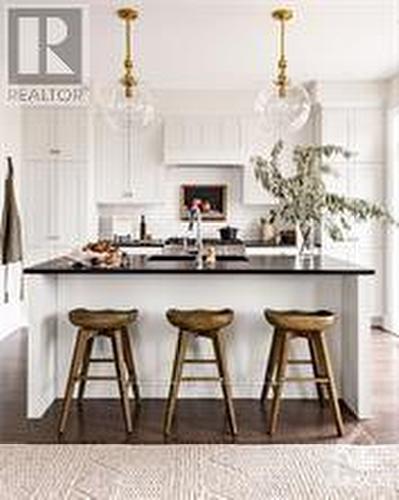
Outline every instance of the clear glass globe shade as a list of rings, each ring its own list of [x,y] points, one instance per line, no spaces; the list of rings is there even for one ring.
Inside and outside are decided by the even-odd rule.
[[[125,93],[125,89],[121,84],[112,89],[105,110],[108,118],[112,125],[120,129],[128,128],[132,125],[140,127],[145,127],[151,124],[155,119],[156,115],[154,101],[150,91],[144,84],[140,83],[133,88],[131,97],[126,97]]]
[[[285,97],[280,97],[276,87],[272,91],[266,90],[262,90],[258,95],[255,104],[255,110],[261,117],[262,123],[267,129],[275,131],[281,136],[295,132],[302,128],[308,120],[311,112],[311,101],[308,93],[304,87],[300,86],[288,86]]]

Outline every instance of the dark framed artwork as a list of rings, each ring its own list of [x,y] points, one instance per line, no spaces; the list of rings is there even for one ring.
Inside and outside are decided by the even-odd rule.
[[[191,184],[189,185],[182,185],[180,188],[180,216],[181,220],[189,220],[189,210],[193,203],[194,202],[200,206],[203,221],[224,221],[227,217],[227,185],[205,185]]]

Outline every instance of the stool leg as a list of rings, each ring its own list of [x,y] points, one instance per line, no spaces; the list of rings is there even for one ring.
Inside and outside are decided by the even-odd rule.
[[[271,414],[268,429],[268,434],[273,435],[276,429],[280,405],[281,396],[283,387],[287,364],[288,358],[288,332],[280,332],[277,334],[281,337],[279,345],[278,360],[277,375],[276,380],[274,384],[274,394],[272,403]]]
[[[134,396],[136,404],[140,404],[140,398],[139,387],[137,382],[137,378],[132,350],[130,341],[129,332],[128,328],[124,328],[122,333],[124,356],[126,364],[129,374],[130,382],[132,386]]]
[[[219,374],[221,381],[222,388],[230,429],[233,436],[237,435],[237,426],[233,403],[232,397],[231,384],[228,373],[226,360],[225,357],[224,340],[221,333],[217,332],[212,338],[216,357]]]
[[[322,376],[322,373],[318,354],[317,349],[315,345],[313,335],[311,335],[308,339],[309,350],[310,352],[312,364],[313,372],[316,379]],[[324,406],[325,398],[324,388],[323,384],[317,383],[316,382],[316,386],[319,402],[321,406]]]
[[[183,365],[188,342],[188,334],[179,330],[179,334],[172,374],[172,375],[164,421],[164,433],[166,436],[170,435],[171,427],[173,419],[177,397],[183,369]]]
[[[274,331],[269,356],[265,377],[264,383],[261,395],[261,403],[264,404],[267,400],[268,394],[274,378],[277,365],[279,348],[280,336]]]
[[[337,432],[339,436],[343,436],[344,432],[344,428],[342,416],[339,404],[338,396],[337,391],[335,384],[331,361],[329,355],[329,353],[324,334],[324,332],[320,332],[320,334],[315,337],[315,341],[318,349],[318,354],[322,363],[326,375],[329,381],[327,385],[327,389],[329,394],[329,398],[335,422],[337,428]]]
[[[95,338],[91,337],[87,340],[87,343],[84,354],[81,375],[83,377],[87,377],[94,340],[94,339]],[[84,394],[86,383],[86,382],[85,378],[82,378],[80,382],[78,394],[78,401],[82,401]]]
[[[126,379],[123,350],[122,338],[122,334],[119,330],[112,332],[111,339],[114,355],[117,378],[121,400],[123,413],[126,427],[127,433],[132,433],[132,420],[130,408],[130,404],[128,390],[128,385]]]
[[[79,377],[79,373],[81,368],[85,351],[88,336],[90,332],[80,329],[75,344],[73,356],[66,387],[65,392],[59,426],[59,433],[63,434],[64,432],[69,412],[72,401],[75,384]]]

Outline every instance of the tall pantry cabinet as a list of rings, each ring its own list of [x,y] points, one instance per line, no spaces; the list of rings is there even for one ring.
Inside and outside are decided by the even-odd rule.
[[[21,123],[22,129],[21,182],[23,227],[26,261],[31,263],[58,255],[78,245],[86,238],[88,230],[88,174],[89,170],[88,155],[88,112],[86,108],[32,107],[23,110]]]

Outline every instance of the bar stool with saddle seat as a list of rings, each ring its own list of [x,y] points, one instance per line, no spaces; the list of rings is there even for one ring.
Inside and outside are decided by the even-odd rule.
[[[91,310],[81,308],[70,311],[69,317],[72,324],[79,328],[65,392],[59,427],[59,434],[64,433],[76,383],[79,383],[78,401],[82,401],[87,380],[117,380],[122,404],[122,408],[127,432],[132,432],[132,422],[128,386],[132,387],[136,403],[139,404],[140,398],[133,356],[129,338],[129,328],[137,319],[137,310]],[[114,357],[110,359],[99,358],[92,360],[91,355],[95,339],[102,336],[110,338]],[[88,372],[90,363],[115,363],[116,376],[89,376]]]
[[[237,435],[237,425],[233,405],[231,388],[224,351],[224,338],[221,330],[232,323],[234,315],[233,311],[229,309],[217,310],[205,310],[201,309],[191,310],[185,310],[169,309],[167,313],[167,319],[171,324],[179,329],[179,334],[166,410],[164,424],[164,433],[167,437],[171,431],[180,382],[188,382],[201,381],[205,382],[220,381],[224,397],[229,426],[232,434]],[[185,356],[190,335],[208,338],[212,341],[215,355],[215,359],[185,359]],[[219,377],[182,377],[183,364],[205,364],[203,363],[217,364]]]
[[[336,319],[332,312],[322,310],[314,312],[298,311],[278,311],[267,309],[264,314],[266,319],[274,328],[274,332],[272,342],[261,399],[262,403],[266,402],[270,388],[274,389],[271,412],[268,428],[268,432],[271,436],[276,429],[283,386],[285,382],[304,382],[315,381],[318,395],[321,405],[325,400],[325,388],[327,391],[337,430],[339,436],[343,436],[344,430],[342,417],[330,359],[324,332],[334,324]],[[288,359],[288,343],[290,339],[300,337],[307,339],[311,356],[311,360],[294,360]],[[286,369],[288,364],[312,364],[314,377],[310,378],[300,377],[286,377]]]

